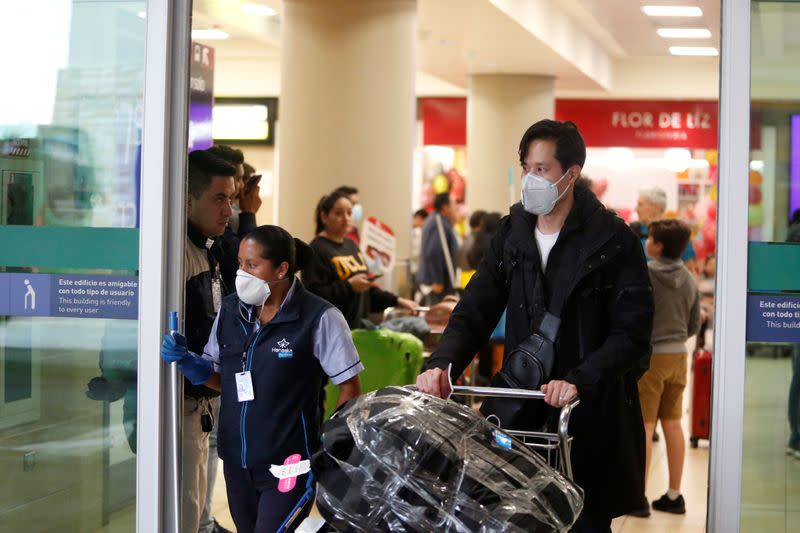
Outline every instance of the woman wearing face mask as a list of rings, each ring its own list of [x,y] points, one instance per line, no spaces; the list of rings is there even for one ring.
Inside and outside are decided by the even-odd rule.
[[[236,280],[236,293],[225,298],[214,323],[210,337],[202,355],[189,352],[184,338],[178,334],[164,336],[161,353],[165,362],[174,362],[191,382],[222,390],[217,451],[223,462],[230,511],[239,533],[281,532],[294,530],[308,514],[314,501],[315,485],[308,463],[320,437],[320,392],[325,380],[329,379],[340,387],[340,404],[359,395],[360,387],[358,375],[363,369],[344,318],[336,308],[306,290],[296,276],[312,257],[311,248],[277,226],[261,226],[245,237],[239,248],[239,269]]]
[[[363,255],[356,244],[346,236],[352,221],[352,204],[346,194],[337,190],[320,200],[316,210],[316,226],[317,236],[310,244],[315,253],[313,261],[304,272],[304,279],[310,291],[320,296],[334,305],[342,312],[351,328],[361,327],[361,319],[366,318],[369,313],[380,312],[388,307],[399,306],[415,311],[417,306],[413,301],[402,298],[378,288],[375,284]]]

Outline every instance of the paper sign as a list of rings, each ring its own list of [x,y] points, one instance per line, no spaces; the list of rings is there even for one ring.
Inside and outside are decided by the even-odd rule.
[[[360,240],[362,253],[366,256],[367,262],[371,265],[379,265],[382,272],[376,272],[372,269],[372,274],[385,273],[389,273],[393,271],[395,265],[396,255],[396,238],[393,231],[390,227],[373,217],[369,217],[366,221],[363,226]]]

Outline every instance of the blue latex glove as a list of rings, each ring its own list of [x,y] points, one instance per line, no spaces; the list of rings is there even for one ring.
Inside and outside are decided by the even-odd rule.
[[[186,338],[179,334],[176,333],[171,335],[170,334],[164,335],[162,342],[161,353],[162,359],[167,363],[180,363],[189,356]]]
[[[213,372],[213,366],[211,361],[204,359],[188,350],[186,339],[181,335],[176,333],[172,335],[165,335],[162,342],[161,355],[163,360],[168,363],[177,363],[179,369],[190,382],[195,385],[202,385],[207,381]]]
[[[202,385],[208,380],[213,372],[213,367],[211,361],[200,357],[190,352],[190,355],[183,360],[178,366],[185,377],[194,385]]]

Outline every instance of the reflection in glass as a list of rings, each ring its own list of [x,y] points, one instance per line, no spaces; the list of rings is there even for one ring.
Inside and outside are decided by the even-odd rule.
[[[105,296],[101,282],[60,287],[57,280],[130,280],[137,289],[138,202],[143,94],[145,22],[138,14],[146,9],[146,1],[29,0],[3,3],[0,31],[3,82],[0,86],[0,241],[5,244],[0,265],[0,468],[7,482],[0,484],[0,531],[122,532],[135,530],[137,333],[135,294],[123,313],[106,309],[123,301]],[[109,269],[108,254],[101,242],[129,241],[131,259]]]
[[[754,2],[752,6],[751,137],[748,225],[749,240],[748,287],[750,301],[773,301],[777,307],[748,312],[748,321],[742,478],[741,531],[800,531],[800,295],[800,192],[800,39],[796,30],[800,21],[800,4],[787,2]]]

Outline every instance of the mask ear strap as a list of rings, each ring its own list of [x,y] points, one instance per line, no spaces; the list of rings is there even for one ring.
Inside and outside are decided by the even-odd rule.
[[[576,180],[575,179],[572,183],[567,186],[561,194],[559,194],[555,201],[558,202],[568,191],[571,187],[573,187]],[[567,176],[568,172],[560,179],[562,179]]]

